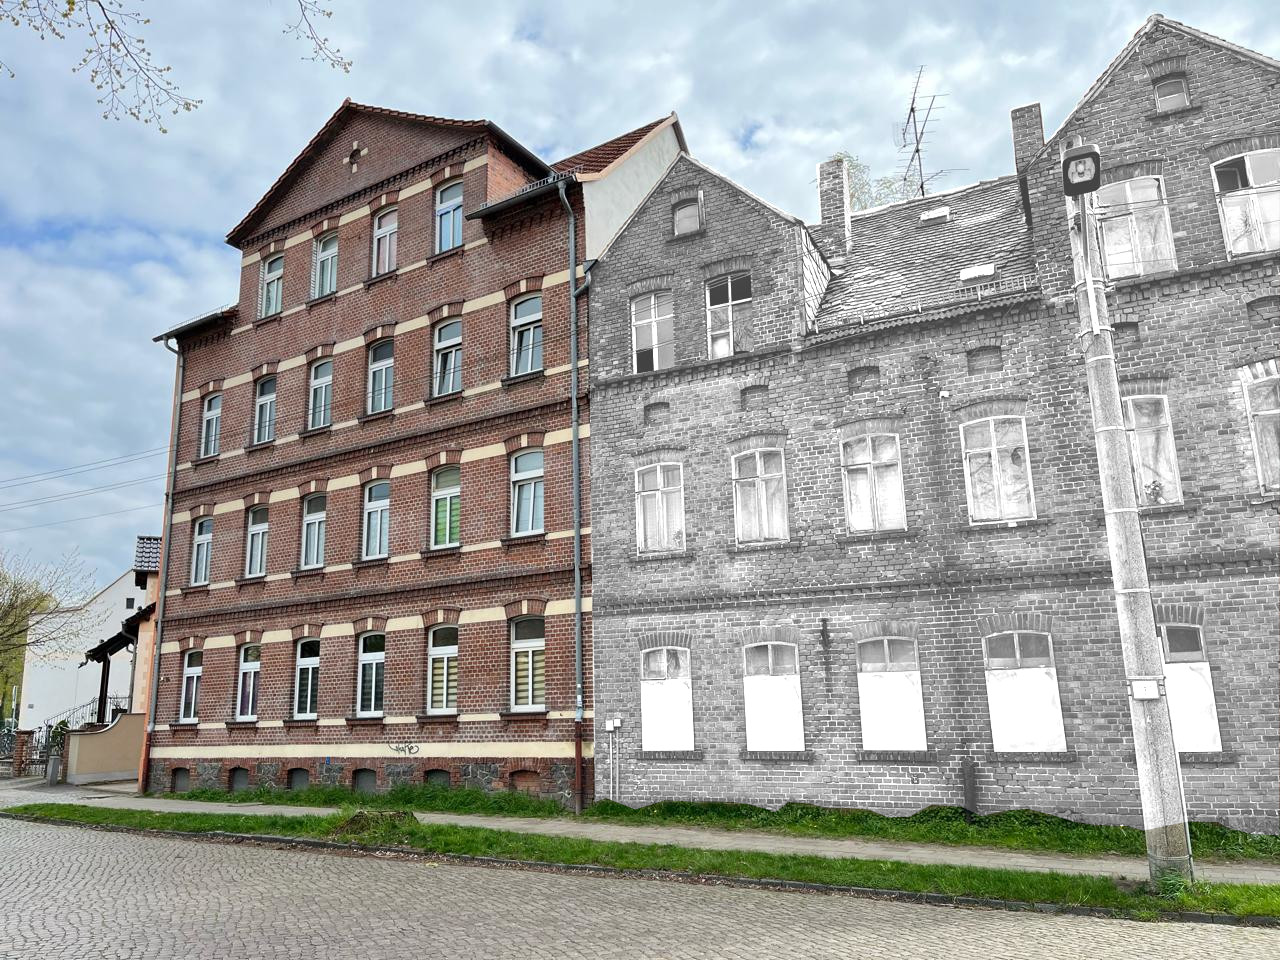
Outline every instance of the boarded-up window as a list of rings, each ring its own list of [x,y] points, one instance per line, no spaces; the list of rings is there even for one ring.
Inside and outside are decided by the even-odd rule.
[[[1202,631],[1197,625],[1163,624],[1158,627],[1163,642],[1165,658],[1165,680],[1175,744],[1179,752],[1216,753],[1222,749],[1215,697],[1210,669],[1205,653]]]
[[[509,777],[509,788],[513,791],[522,792],[528,794],[536,794],[540,792],[540,778],[538,772],[531,770],[518,770],[511,773]]]
[[[740,406],[743,411],[762,409],[766,408],[768,404],[768,387],[763,385],[753,385],[740,390]]]
[[[744,647],[744,692],[747,747],[748,751],[803,751],[805,747],[803,723],[803,712],[797,646],[789,643],[762,643]]]
[[[642,749],[646,751],[686,751],[694,749],[690,650],[680,647],[658,647],[643,651],[641,658],[641,723]]]
[[[986,684],[994,750],[998,752],[1060,752],[1066,749],[1065,737],[1056,670],[1053,659],[1051,637],[1047,633],[1021,631],[996,634],[985,638]]]
[[[1003,368],[1002,352],[1000,346],[981,346],[970,350],[966,353],[968,374],[978,374],[1000,372]]]
[[[849,372],[848,379],[849,392],[867,392],[879,389],[881,384],[881,378],[880,367],[873,365],[863,365],[855,368]]]
[[[289,790],[303,790],[310,786],[310,772],[305,768],[293,768],[288,771],[286,783]]]
[[[922,751],[928,748],[924,716],[922,686],[915,641],[904,637],[878,637],[858,643],[858,674],[857,681],[863,750],[904,751]]]
[[[176,768],[171,771],[171,792],[176,793],[182,793],[190,790],[190,774],[188,768]]]
[[[353,788],[356,792],[365,793],[372,793],[376,791],[377,787],[377,778],[376,771],[366,768],[354,770],[352,782]]]
[[[236,767],[231,770],[229,776],[229,787],[231,792],[241,792],[249,789],[249,772],[246,768],[240,767]]]
[[[442,788],[447,788],[451,786],[451,777],[448,770],[440,769],[434,769],[426,772],[425,779],[426,784],[433,787]]]

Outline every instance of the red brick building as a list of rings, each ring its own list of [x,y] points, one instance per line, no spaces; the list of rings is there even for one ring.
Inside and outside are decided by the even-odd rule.
[[[599,251],[685,143],[674,115],[551,165],[488,121],[457,121],[364,106],[346,101],[227,238],[242,254],[239,302],[163,333],[178,352],[175,448],[164,559],[160,652],[149,746],[151,789],[338,783],[369,790],[413,781],[529,789],[571,800],[576,783],[592,783],[589,530],[574,518],[589,515],[585,482],[574,486],[573,447],[587,476],[587,304],[582,265]]]

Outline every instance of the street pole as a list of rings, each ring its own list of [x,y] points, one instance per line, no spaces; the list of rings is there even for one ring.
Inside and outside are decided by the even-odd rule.
[[[1165,684],[1163,648],[1157,634],[1127,435],[1125,429],[1105,289],[1093,266],[1099,262],[1091,192],[1066,200],[1070,231],[1077,312],[1094,427],[1110,560],[1131,717],[1139,788],[1150,873],[1153,882],[1174,874],[1191,881],[1193,868],[1178,752],[1174,741]]]

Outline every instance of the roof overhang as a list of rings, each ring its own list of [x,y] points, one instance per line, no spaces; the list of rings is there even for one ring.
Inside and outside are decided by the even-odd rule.
[[[188,334],[219,321],[232,317],[236,314],[238,308],[234,305],[228,305],[187,321],[169,330],[154,337],[153,342],[164,342],[170,339]]]
[[[572,172],[554,173],[540,180],[526,185],[508,196],[484,205],[465,215],[465,220],[484,220],[509,211],[558,191],[561,183],[577,183],[577,175]]]

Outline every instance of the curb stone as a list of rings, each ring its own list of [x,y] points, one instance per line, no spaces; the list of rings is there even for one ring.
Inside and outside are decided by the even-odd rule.
[[[612,867],[593,864],[572,864],[422,851],[416,848],[390,845],[366,845],[314,838],[214,831],[200,832],[132,827],[115,824],[100,824],[0,811],[0,819],[145,836],[279,848],[307,849],[349,855],[391,856],[400,859],[565,874],[579,874],[703,885],[846,896],[887,901],[1109,919],[1152,922],[1115,909],[1077,905],[1011,900],[866,887],[835,885],[798,881]],[[1162,921],[1280,929],[1280,917],[1248,916],[1190,911],[1161,911],[1155,919]]]

